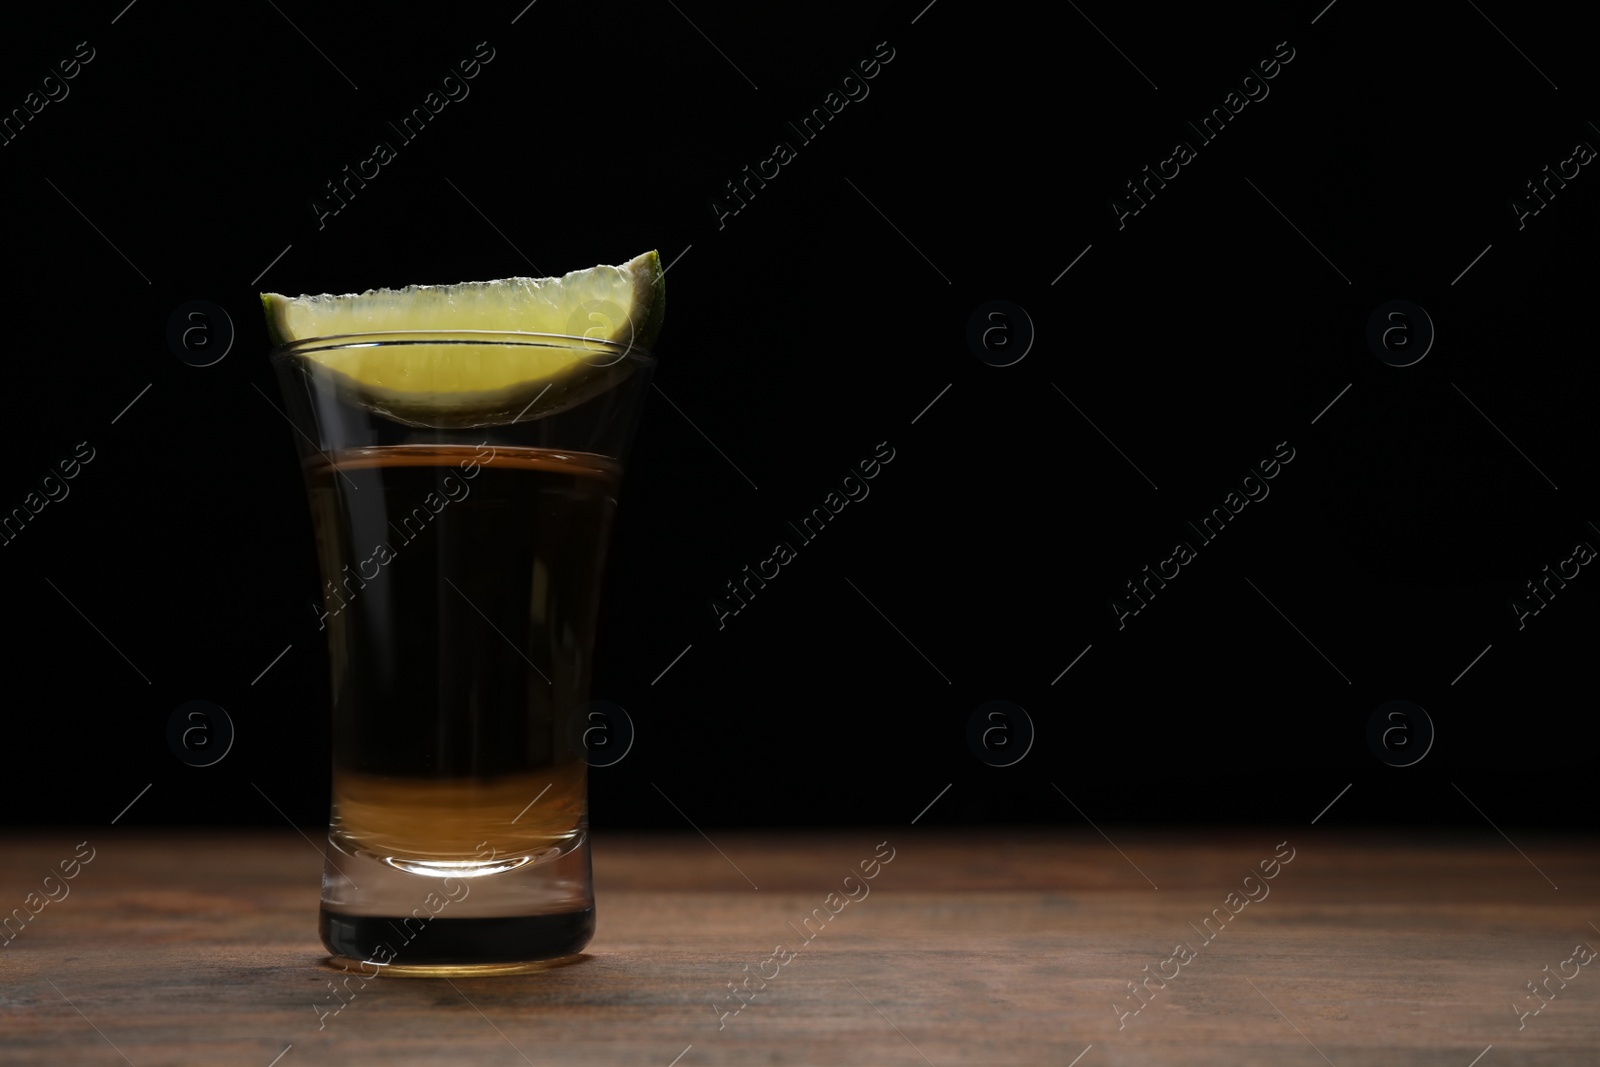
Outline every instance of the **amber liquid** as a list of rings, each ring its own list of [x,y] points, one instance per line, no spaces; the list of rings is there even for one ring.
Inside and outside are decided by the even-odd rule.
[[[599,589],[619,474],[616,463],[601,456],[527,448],[405,445],[346,450],[313,462],[308,481],[324,579],[324,610],[333,667],[333,838],[348,850],[427,865],[523,858],[559,850],[583,832],[587,765],[568,725],[587,700]]]

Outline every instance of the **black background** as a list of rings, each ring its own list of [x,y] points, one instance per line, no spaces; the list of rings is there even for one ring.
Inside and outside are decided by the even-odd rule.
[[[657,248],[672,268],[659,368],[624,488],[605,595],[594,693],[627,709],[638,734],[625,760],[590,775],[595,828],[919,823],[1260,823],[1322,818],[1325,824],[1424,824],[1520,834],[1593,823],[1595,578],[1587,567],[1520,630],[1511,600],[1582,538],[1596,545],[1594,249],[1600,181],[1587,166],[1520,228],[1511,204],[1527,181],[1600,138],[1589,45],[1562,10],[1465,4],[1419,16],[1361,0],[1198,9],[972,3],[586,6],[565,0],[460,6],[421,19],[381,4],[261,4],[204,13],[116,1],[48,7],[0,37],[0,106],[10,112],[83,40],[95,57],[0,152],[8,294],[6,457],[0,508],[16,508],[84,440],[95,458],[0,550],[6,604],[3,803],[7,825],[315,825],[327,818],[328,676],[309,514],[267,352],[257,291],[326,292],[568,271]],[[896,458],[796,561],[720,630],[710,601],[883,441]],[[1282,441],[1295,450],[1270,489],[1120,630],[1111,602]],[[1438,733],[1420,764],[1386,767],[1365,740],[1369,715],[1391,698],[1422,705]],[[1368,314],[1393,298],[1425,307],[1438,337],[1421,363],[1393,368],[1367,345]],[[223,706],[238,734],[221,763],[188,767],[167,747],[168,716],[193,698]],[[996,698],[1026,708],[1037,738],[1016,765],[987,767],[967,745],[968,717]],[[168,318],[191,299],[220,305],[236,333],[222,361],[194,368],[168,347]],[[967,342],[969,318],[996,298],[1025,308],[1037,336],[1021,362],[991,367]],[[495,57],[410,145],[388,130],[482,41]],[[789,130],[883,41],[894,55],[810,144]],[[1264,58],[1294,56],[1209,145],[1188,130]],[[1111,201],[1182,139],[1197,157],[1120,227]],[[311,203],[383,138],[398,156],[320,227]],[[783,140],[797,156],[721,224],[712,200]]]

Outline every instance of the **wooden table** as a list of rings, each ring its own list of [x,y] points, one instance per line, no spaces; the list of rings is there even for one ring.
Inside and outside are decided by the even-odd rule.
[[[82,840],[94,857],[0,951],[0,1064],[98,1065],[523,1064],[795,1064],[1272,1065],[1586,1065],[1600,1064],[1600,963],[1569,963],[1580,940],[1600,949],[1600,853],[1593,839],[1506,840],[1487,832],[1460,839],[1299,830],[1162,833],[1106,827],[1116,846],[1096,834],[988,830],[957,835],[912,827],[800,837],[721,834],[639,838],[600,833],[595,850],[599,927],[584,959],[540,974],[470,979],[377,978],[337,1003],[316,931],[321,856],[299,833],[138,833],[105,827],[0,838],[0,908],[20,907]],[[894,857],[833,916],[846,877],[886,842]],[[735,1015],[727,984],[758,970],[774,977]],[[1538,1014],[1519,1018],[1512,1003],[1538,1007],[1525,985],[1542,979],[1550,992]],[[807,943],[795,929],[819,907],[830,920]],[[1293,856],[1265,881],[1258,866],[1279,852]],[[795,954],[784,963],[767,962],[780,942]]]

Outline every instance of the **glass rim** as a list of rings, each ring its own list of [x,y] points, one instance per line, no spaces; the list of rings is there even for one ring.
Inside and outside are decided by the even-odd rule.
[[[631,341],[624,343],[566,334],[511,331],[453,329],[449,330],[383,330],[300,338],[271,348],[267,354],[268,360],[283,360],[320,350],[419,344],[501,345],[511,347],[575,349],[579,347],[620,360],[631,355],[653,363],[656,357],[650,350]]]

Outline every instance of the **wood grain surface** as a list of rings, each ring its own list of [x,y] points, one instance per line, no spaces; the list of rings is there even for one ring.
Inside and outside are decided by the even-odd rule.
[[[1600,854],[1593,839],[1351,835],[1313,828],[1176,834],[1106,828],[1109,834],[989,830],[959,834],[905,827],[810,836],[596,836],[597,936],[577,962],[534,975],[452,980],[376,977],[335,1002],[317,925],[321,862],[314,833],[143,833],[108,828],[13,833],[0,840],[0,909],[21,909],[0,949],[0,1064],[105,1065],[515,1064],[870,1064],[1229,1065],[1592,1065],[1600,1063],[1600,960],[1582,964],[1575,945],[1600,946]],[[893,852],[871,883],[844,882],[863,860]],[[728,988],[756,971],[773,976],[745,1003]],[[797,928],[817,908],[830,918],[808,941]]]

